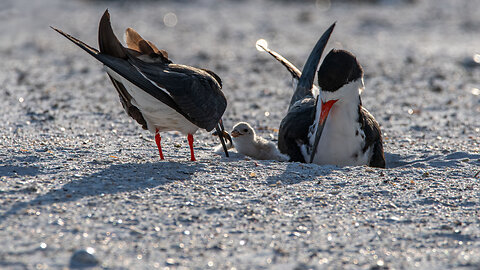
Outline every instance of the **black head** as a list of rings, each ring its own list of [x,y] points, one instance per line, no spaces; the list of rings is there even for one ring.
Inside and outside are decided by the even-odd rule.
[[[333,92],[337,90],[347,83],[360,79],[363,75],[363,70],[361,66],[354,55],[348,51],[332,49],[325,58],[318,71],[318,85],[322,91],[326,91]]]

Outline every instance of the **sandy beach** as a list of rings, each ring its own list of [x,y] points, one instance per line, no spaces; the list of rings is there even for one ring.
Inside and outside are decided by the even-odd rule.
[[[480,269],[480,263],[480,73],[480,1],[419,0],[415,1],[279,1],[274,0],[119,1],[3,0],[0,4],[0,55],[3,62],[0,66],[0,237],[4,244],[0,251],[0,269],[62,269],[87,267],[100,269]],[[153,135],[143,129],[124,112],[117,95],[101,64],[48,27],[57,27],[97,48],[98,20],[108,7],[113,27],[119,39],[129,26],[167,52],[174,62],[213,70],[221,77],[228,104],[224,119],[227,130],[240,121],[248,121],[263,138],[276,142],[280,121],[285,115],[292,92],[290,74],[267,54],[256,50],[255,42],[261,38],[301,69],[318,37],[336,20],[337,26],[326,49],[346,49],[355,54],[365,70],[363,104],[375,117],[382,127],[387,168],[321,166],[310,164],[252,160],[233,151],[230,158],[212,151],[219,141],[207,131],[201,130],[195,134],[196,162],[191,162],[186,136],[175,132],[161,134],[165,161],[159,159]]]

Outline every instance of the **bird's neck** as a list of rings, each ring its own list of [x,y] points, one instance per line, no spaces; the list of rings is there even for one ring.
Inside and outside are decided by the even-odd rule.
[[[363,80],[356,80],[342,87],[336,91],[332,92],[326,91],[321,91],[317,99],[315,120],[314,125],[310,128],[316,130],[318,122],[320,118],[321,111],[323,103],[324,103],[330,100],[337,100],[337,102],[333,105],[327,118],[327,122],[332,122],[328,120],[334,119],[336,123],[344,125],[348,123],[350,125],[354,122],[358,122],[358,113],[359,105],[361,105],[361,101],[360,94],[363,89]]]

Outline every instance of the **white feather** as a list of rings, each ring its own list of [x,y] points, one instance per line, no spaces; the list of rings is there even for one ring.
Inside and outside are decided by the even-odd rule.
[[[368,164],[370,158],[372,154],[372,147],[363,152],[363,148],[365,144],[365,135],[358,121],[359,94],[363,89],[363,80],[356,80],[346,85],[334,92],[322,91],[316,110],[315,123],[310,129],[309,136],[309,144],[313,146],[314,140],[314,136],[320,116],[322,102],[326,102],[330,100],[338,100],[332,107],[325,124],[316,152],[313,163],[320,164],[331,164],[341,166]],[[310,160],[310,153],[305,145],[299,145],[305,160]]]

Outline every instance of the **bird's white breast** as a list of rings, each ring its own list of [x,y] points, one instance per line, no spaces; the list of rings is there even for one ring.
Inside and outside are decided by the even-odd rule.
[[[185,117],[170,107],[149,94],[127,80],[109,68],[106,68],[108,74],[116,80],[121,82],[124,85],[128,92],[132,97],[131,103],[139,109],[147,123],[148,131],[155,132],[157,128],[160,132],[169,131],[178,131],[184,134],[194,134],[198,129],[198,127],[185,118]],[[163,91],[167,92],[164,88]]]
[[[331,110],[329,116],[326,121],[316,152],[313,163],[318,164],[331,164],[340,166],[357,165],[364,165],[368,163],[372,153],[372,148],[368,149],[363,153],[363,148],[365,144],[365,135],[360,125],[357,120],[358,118],[348,113],[340,107],[333,107]],[[310,137],[310,145],[313,145],[314,138],[313,133]],[[309,161],[310,155],[304,155],[305,159]]]

